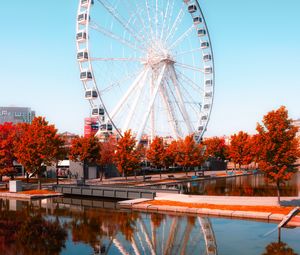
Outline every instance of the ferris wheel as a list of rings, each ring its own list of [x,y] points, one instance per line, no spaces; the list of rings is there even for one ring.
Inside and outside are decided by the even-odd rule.
[[[198,0],[80,0],[77,13],[76,30],[77,59],[80,70],[80,79],[84,85],[85,97],[91,105],[91,115],[98,119],[100,127],[97,134],[117,132],[121,134],[130,129],[139,142],[145,134],[152,140],[156,136],[171,137],[175,139],[182,138],[187,135],[194,134],[195,140],[199,142],[207,127],[213,105],[214,91],[214,63],[212,47],[208,29]]]

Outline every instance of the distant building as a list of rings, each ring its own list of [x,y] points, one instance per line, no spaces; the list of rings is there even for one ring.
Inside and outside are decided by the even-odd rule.
[[[300,119],[295,120],[293,121],[293,125],[297,126],[298,127],[298,131],[297,136],[300,137]]]
[[[84,121],[84,135],[85,137],[93,135],[95,135],[99,129],[99,125],[98,120],[97,118],[85,118]]]
[[[77,137],[77,135],[69,132],[65,132],[60,134],[61,138],[65,139],[64,140],[65,144],[66,147],[70,147],[73,139]]]
[[[35,116],[35,111],[32,111],[31,108],[27,107],[0,107],[0,124],[2,124],[6,122],[11,122],[15,124],[18,123],[31,123]]]

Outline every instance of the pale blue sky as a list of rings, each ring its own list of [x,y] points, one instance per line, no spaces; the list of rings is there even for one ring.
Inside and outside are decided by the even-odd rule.
[[[255,130],[256,122],[260,121],[265,113],[282,105],[287,107],[292,118],[300,118],[300,31],[299,0],[253,0],[249,1],[235,0],[200,0],[209,28],[214,48],[216,71],[216,86],[215,103],[206,135],[228,135],[240,130],[248,131],[252,134]],[[75,23],[77,7],[77,0],[29,1],[17,0],[1,2],[1,10],[0,21],[2,25],[0,42],[2,61],[0,72],[0,106],[28,106],[57,126],[60,131],[83,132],[83,118],[89,115],[89,106],[83,97],[83,89],[78,77],[79,73],[76,61],[75,32]]]

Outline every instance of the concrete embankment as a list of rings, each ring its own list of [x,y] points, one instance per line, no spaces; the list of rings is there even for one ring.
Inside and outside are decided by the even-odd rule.
[[[179,195],[173,196],[168,194],[155,198],[155,200],[161,200],[161,205],[151,204],[152,200],[146,199],[138,199],[119,202],[120,207],[135,210],[146,212],[151,212],[172,214],[199,215],[218,217],[234,218],[259,220],[271,222],[280,222],[284,218],[286,214],[280,213],[274,213],[270,211],[258,212],[260,211],[255,211],[255,206],[276,206],[276,198],[260,198],[236,197],[230,200],[231,197],[190,196],[186,195]],[[180,201],[183,203],[191,204],[190,203],[202,205],[204,204],[211,205],[231,205],[236,206],[240,205],[247,206],[253,206],[253,211],[213,209],[202,207],[204,208],[191,208],[191,206],[178,205],[169,205],[172,200],[177,202]],[[296,216],[288,225],[291,226],[300,227],[300,216]],[[164,200],[167,203],[164,205]],[[291,202],[294,199],[290,199]]]
[[[53,197],[63,196],[63,194],[61,193],[57,193],[39,194],[29,194],[8,192],[0,192],[0,198],[6,198],[11,199],[24,200],[39,199],[43,199]]]

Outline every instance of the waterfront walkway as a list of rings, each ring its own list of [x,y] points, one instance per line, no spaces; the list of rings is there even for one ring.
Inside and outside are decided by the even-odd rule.
[[[244,197],[238,196],[206,196],[177,194],[157,193],[155,200],[164,200],[180,202],[191,203],[211,204],[228,205],[254,206],[276,206],[278,205],[277,201],[277,197],[248,197],[242,196]],[[300,206],[300,197],[281,197],[281,205],[288,206]]]

